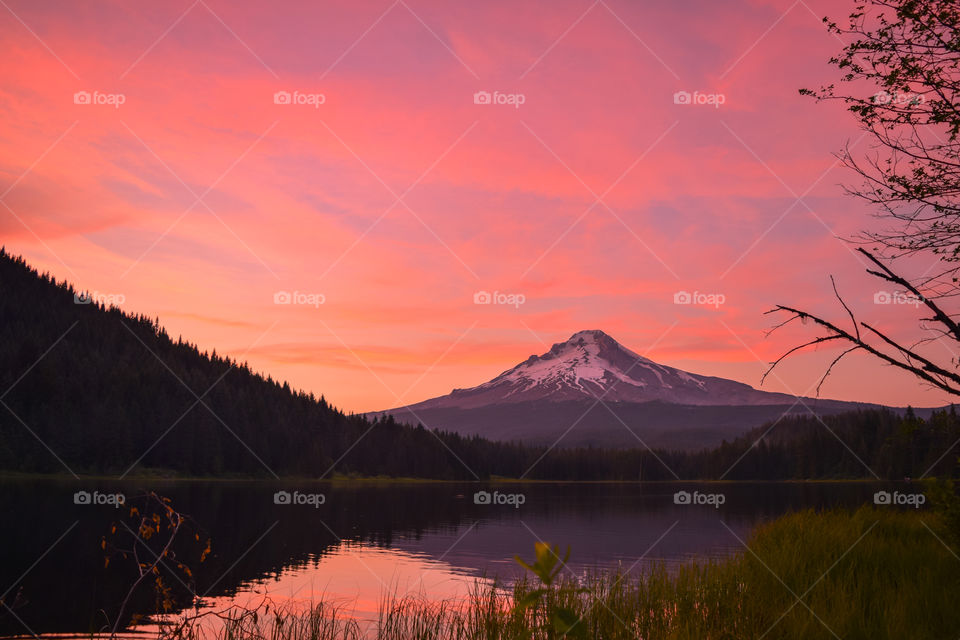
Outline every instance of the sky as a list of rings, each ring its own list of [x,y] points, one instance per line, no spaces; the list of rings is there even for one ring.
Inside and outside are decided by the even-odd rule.
[[[479,384],[582,329],[602,329],[628,347],[663,364],[758,385],[769,361],[818,333],[800,323],[767,336],[777,318],[763,314],[777,303],[805,308],[844,322],[829,276],[855,312],[910,342],[921,312],[910,304],[876,304],[889,289],[865,274],[863,261],[843,239],[879,224],[867,207],[842,191],[857,180],[833,155],[847,143],[867,153],[870,144],[841,105],[800,96],[797,89],[834,83],[837,71],[826,62],[844,46],[820,21],[847,15],[847,4],[814,0],[642,3],[619,0],[532,2],[447,2],[421,0],[264,3],[188,0],[153,3],[1,0],[0,5],[0,244],[39,267],[131,312],[158,317],[170,334],[249,363],[253,368],[357,413],[403,405]],[[823,397],[916,406],[940,405],[948,400],[907,375],[854,354],[839,366],[820,391]],[[761,388],[809,396],[838,349],[823,349],[788,359]],[[945,345],[932,344],[932,354],[950,357]],[[911,264],[916,275],[933,265]]]

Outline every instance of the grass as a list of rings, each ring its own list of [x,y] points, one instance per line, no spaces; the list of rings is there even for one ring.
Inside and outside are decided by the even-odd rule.
[[[565,636],[556,629],[568,629],[567,638],[666,640],[791,639],[956,639],[960,634],[960,561],[945,543],[951,539],[936,516],[928,512],[906,512],[865,507],[857,511],[801,512],[790,514],[758,528],[747,541],[748,549],[726,560],[688,563],[671,569],[663,566],[632,576],[608,572],[574,575],[563,567],[549,585],[527,578],[509,588],[477,582],[469,599],[456,601],[429,601],[419,596],[383,597],[378,618],[365,636],[360,624],[346,616],[344,609],[325,602],[307,613],[283,613],[275,610],[237,616],[211,634],[201,635],[197,629],[181,629],[168,640],[358,640],[367,636],[379,640],[557,640]],[[572,629],[556,625],[557,612],[573,612],[576,623]]]

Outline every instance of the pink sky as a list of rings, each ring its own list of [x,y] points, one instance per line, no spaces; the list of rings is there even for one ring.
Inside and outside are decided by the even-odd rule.
[[[839,183],[854,179],[831,155],[846,142],[868,145],[840,105],[817,103],[796,93],[837,79],[826,60],[842,46],[819,19],[844,17],[847,7],[837,2],[633,3],[620,0],[536,2],[229,3],[222,0],[92,4],[4,0],[0,5],[1,32],[0,241],[36,266],[102,294],[123,294],[125,310],[158,317],[171,334],[250,362],[254,368],[326,397],[346,410],[367,411],[413,402],[477,384],[582,329],[603,329],[627,346],[661,363],[758,385],[766,363],[814,333],[803,325],[765,338],[773,319],[761,313],[781,302],[844,318],[829,289],[831,273],[854,310],[909,340],[918,314],[912,307],[873,304],[873,293],[886,289],[870,278],[850,246],[836,238],[877,223],[862,204],[843,195]],[[864,357],[850,357],[824,387],[823,396],[893,404],[942,405],[946,397]],[[790,359],[763,388],[808,395],[837,350],[825,349]],[[673,304],[677,291],[723,294],[721,307]],[[523,295],[520,306],[473,304],[478,290]],[[277,291],[322,295],[323,305],[273,304]],[[674,104],[677,91],[722,95],[723,104]],[[323,104],[274,104],[275,92],[323,95]],[[73,103],[79,91],[122,96],[123,105]],[[473,103],[478,92],[522,95],[522,105]]]

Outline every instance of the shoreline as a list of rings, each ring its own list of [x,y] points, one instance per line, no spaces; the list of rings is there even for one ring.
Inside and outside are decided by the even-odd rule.
[[[201,476],[150,474],[134,474],[123,477],[105,474],[81,475],[77,477],[63,473],[0,472],[0,481],[50,481],[78,484],[94,481],[104,481],[127,483],[148,481],[166,483],[244,483],[268,485],[287,483],[334,485],[391,485],[414,484],[461,485],[548,485],[552,484],[601,485],[734,485],[829,484],[907,484],[922,481],[905,479],[897,480],[869,478],[834,478],[769,480],[727,480],[705,479],[649,480],[559,480],[498,477],[476,480],[454,480],[408,477],[359,477],[337,476],[326,478],[319,478],[304,476],[257,477],[245,476]]]

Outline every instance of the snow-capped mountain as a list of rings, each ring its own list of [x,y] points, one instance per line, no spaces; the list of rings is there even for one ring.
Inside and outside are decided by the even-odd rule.
[[[408,406],[369,414],[371,417],[388,413],[404,422],[500,440],[517,440],[550,444],[561,438],[565,446],[655,446],[677,448],[696,448],[716,445],[787,413],[836,413],[868,406],[856,403],[807,398],[757,390],[747,384],[722,378],[695,374],[659,364],[630,350],[600,330],[579,331],[541,355],[534,355],[485,383]]]
[[[745,384],[721,378],[697,375],[657,363],[630,350],[599,329],[576,332],[565,342],[554,344],[549,351],[541,355],[531,355],[528,359],[485,383],[469,389],[456,389],[449,395],[427,401],[416,406],[469,408],[496,403],[512,403],[541,400],[558,401],[601,398],[606,402],[647,402],[657,400],[670,403],[696,405],[780,404],[795,400],[786,394],[759,391]]]

